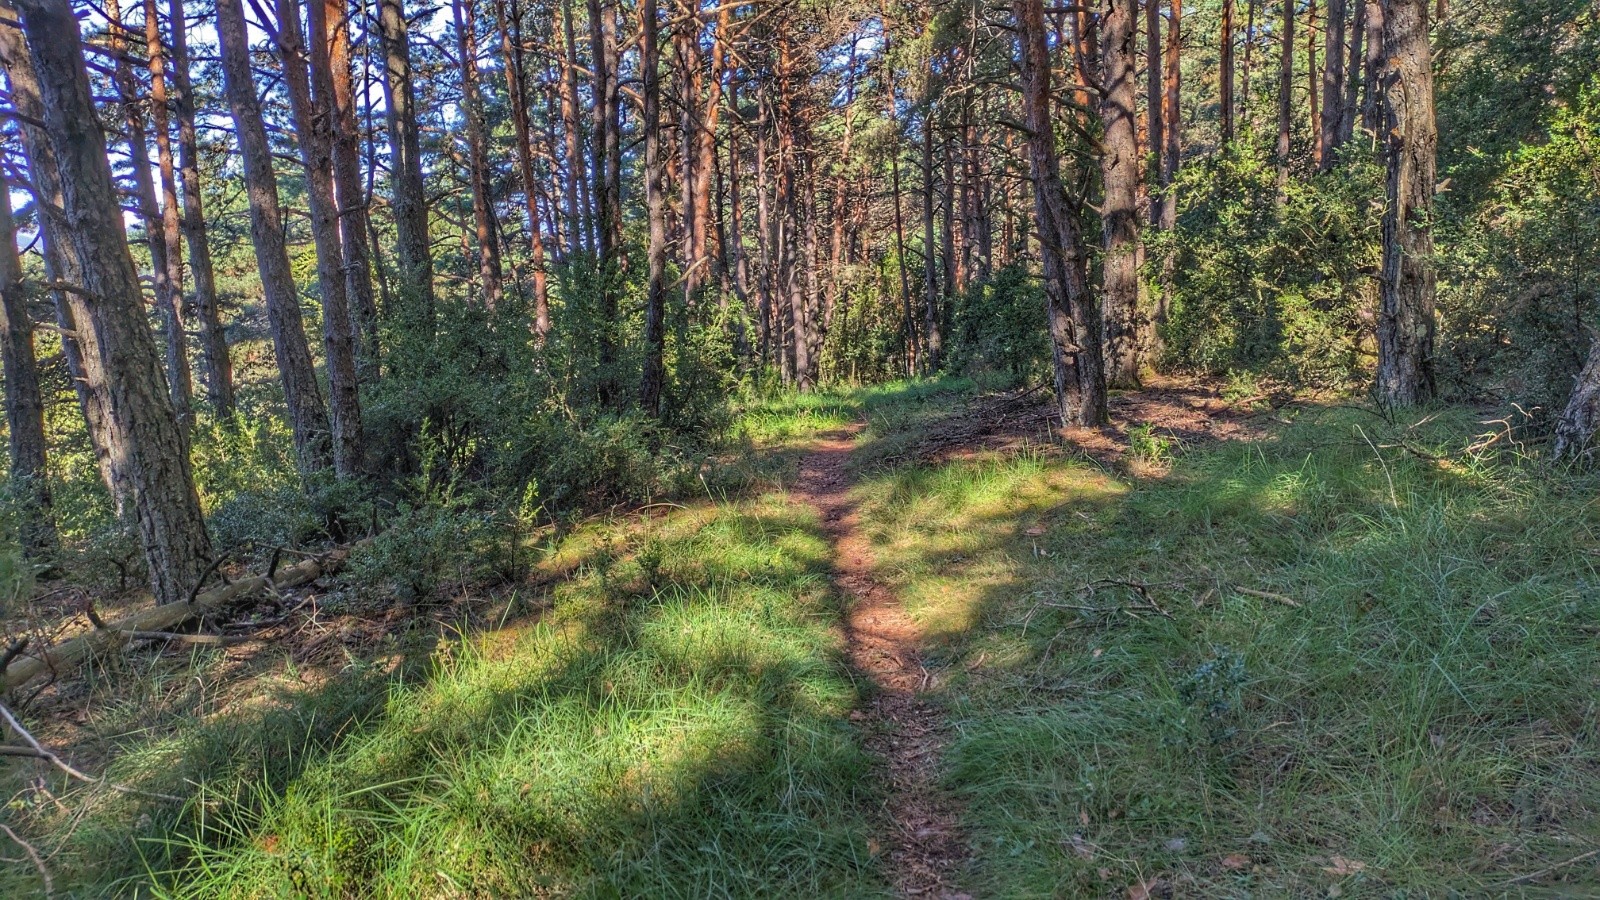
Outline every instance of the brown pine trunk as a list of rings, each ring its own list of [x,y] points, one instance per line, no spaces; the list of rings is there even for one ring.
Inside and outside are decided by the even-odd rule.
[[[1146,94],[1147,120],[1146,137],[1148,145],[1147,158],[1152,177],[1148,179],[1151,184],[1161,184],[1159,176],[1161,171],[1165,140],[1165,118],[1163,84],[1161,29],[1161,0],[1144,0],[1145,16],[1147,89]],[[1148,221],[1154,227],[1160,227],[1161,191],[1151,191]]]
[[[1096,427],[1107,421],[1105,385],[1097,314],[1087,284],[1083,237],[1060,174],[1051,107],[1051,63],[1046,40],[1042,0],[1012,0],[1022,51],[1023,104],[1046,293],[1056,400],[1063,424]]]
[[[186,324],[193,316],[193,306],[183,298],[183,246],[181,234],[180,209],[170,131],[170,100],[167,87],[165,49],[159,25],[157,0],[144,0],[145,35],[148,67],[151,81],[150,98],[151,122],[154,128],[161,193],[160,238],[164,248],[165,283],[171,305],[173,334],[169,339],[169,373],[175,373],[171,387],[175,407],[182,421],[192,420],[192,380],[187,351]],[[164,281],[157,279],[158,290]]]
[[[1278,133],[1275,151],[1276,159],[1279,202],[1284,202],[1288,179],[1288,170],[1292,123],[1292,95],[1294,71],[1294,25],[1295,0],[1283,0],[1283,12],[1279,38],[1280,42],[1280,73],[1278,99]]]
[[[189,253],[189,269],[194,282],[195,298],[195,321],[199,337],[201,365],[208,403],[219,420],[231,417],[234,407],[233,373],[224,331],[200,188],[199,153],[195,121],[196,112],[189,69],[184,0],[169,0],[169,27],[171,38],[170,72],[175,90],[175,109],[178,125],[181,188],[183,201],[182,224]]]
[[[1231,143],[1235,136],[1235,41],[1236,33],[1234,0],[1223,0],[1219,38],[1220,60],[1219,102],[1221,119],[1221,140],[1224,145]]]
[[[1306,23],[1307,85],[1307,94],[1309,109],[1308,133],[1312,136],[1312,148],[1313,163],[1320,168],[1322,160],[1319,134],[1321,126],[1320,98],[1321,78],[1317,54],[1318,8],[1316,0],[1309,0]]]
[[[303,324],[298,295],[285,244],[283,220],[270,148],[252,76],[247,28],[240,0],[217,0],[217,20],[224,84],[241,149],[243,172],[251,215],[251,236],[300,469],[307,476],[326,468],[330,462],[329,426]]]
[[[61,330],[63,355],[84,418],[100,476],[112,500],[117,518],[124,521],[129,510],[129,481],[118,473],[117,462],[121,457],[119,432],[112,427],[109,392],[103,381],[103,368],[89,369],[81,344],[70,293],[59,286],[83,284],[84,280],[77,257],[72,254],[62,209],[62,185],[49,137],[42,124],[45,116],[40,86],[15,12],[0,6],[0,60],[6,69],[12,104],[19,116],[19,133],[29,164],[30,186],[40,213],[39,223],[44,236],[45,275],[56,287],[51,292],[58,326]],[[94,335],[86,331],[82,340],[92,349]]]
[[[1428,0],[1384,0],[1384,44],[1385,154],[1388,172],[1383,230],[1383,253],[1378,324],[1377,394],[1383,403],[1393,406],[1409,406],[1427,402],[1435,397],[1434,358],[1436,270],[1431,229],[1436,173],[1437,136],[1428,27]]]
[[[493,212],[486,134],[479,80],[475,6],[474,0],[452,0],[451,6],[454,18],[460,66],[462,109],[466,123],[467,162],[471,190],[474,233],[479,258],[479,277],[485,303],[492,309],[500,305],[504,296],[504,278]],[[526,148],[526,139],[518,142]]]
[[[1386,5],[1380,0],[1367,0],[1366,18],[1364,25],[1366,52],[1363,64],[1363,80],[1365,91],[1362,107],[1362,128],[1380,142],[1383,138],[1380,132],[1383,116],[1383,90],[1380,82],[1384,63],[1384,44]]]
[[[379,0],[379,30],[385,61],[385,93],[396,240],[396,254],[399,271],[397,288],[408,324],[431,336],[434,328],[433,265],[411,63],[408,30],[401,0]]]
[[[15,224],[8,190],[0,190],[0,359],[3,363],[5,386],[4,400],[9,442],[9,479],[12,495],[18,506],[18,537],[25,554],[35,559],[49,555],[58,545],[46,468],[47,443],[44,429],[43,404],[34,344],[34,324],[29,312],[21,262],[17,249]],[[0,28],[10,28],[10,24],[0,22]]]
[[[180,602],[197,586],[210,564],[211,549],[191,471],[187,435],[169,403],[159,357],[145,321],[137,272],[130,256],[105,145],[94,110],[78,24],[67,0],[18,0],[26,42],[36,68],[44,124],[61,188],[59,208],[50,208],[45,215],[60,217],[52,229],[64,242],[59,250],[74,258],[83,280],[68,291],[88,383],[107,398],[118,479],[124,478],[147,559],[152,592],[158,603]]]
[[[326,113],[334,107],[331,79],[325,67],[313,67],[302,30],[299,0],[277,0],[277,40],[308,189],[307,194],[323,317],[323,337],[328,376],[333,466],[338,478],[352,478],[362,470],[363,444],[356,357],[356,334],[349,308],[334,175],[334,117]],[[312,35],[326,35],[325,8],[319,0],[309,3]],[[311,72],[319,71],[318,96],[312,98]]]
[[[1102,212],[1104,260],[1102,305],[1106,382],[1117,389],[1139,387],[1141,318],[1138,307],[1139,193],[1139,152],[1136,129],[1135,0],[1106,0],[1101,14],[1102,86],[1100,113],[1104,129],[1100,162],[1104,192]]]
[[[1324,29],[1324,67],[1322,75],[1322,104],[1319,139],[1319,170],[1325,172],[1332,169],[1337,159],[1337,152],[1345,136],[1343,125],[1345,110],[1345,31],[1347,10],[1345,0],[1327,0],[1326,15],[1327,19]]]
[[[117,58],[114,79],[123,108],[137,199],[152,263],[152,280],[166,353],[166,374],[170,401],[181,423],[186,425],[192,421],[191,380],[185,343],[185,331],[180,310],[179,282],[174,281],[162,211],[151,172],[142,99],[132,68],[126,38],[131,33],[124,27],[118,0],[107,0],[105,7],[110,23],[108,44]],[[170,149],[167,170],[170,175]]]
[[[522,10],[515,0],[508,7],[507,0],[495,0],[495,8],[500,34],[516,143],[515,147],[519,176],[523,186],[528,213],[530,250],[534,297],[534,332],[541,341],[548,335],[550,328],[548,293],[548,280],[542,222],[538,202],[538,186],[533,166],[532,132],[527,104],[526,66],[521,39],[521,24]]]
[[[922,198],[924,276],[923,293],[923,349],[920,372],[925,376],[933,376],[939,365],[942,340],[939,330],[938,306],[939,302],[935,221],[934,148],[934,125],[930,109],[924,120],[921,160]]]
[[[1375,3],[1368,0],[1356,0],[1355,11],[1350,25],[1349,50],[1346,60],[1345,80],[1341,114],[1339,143],[1348,142],[1354,133],[1355,120],[1359,110],[1359,89],[1362,82],[1361,67],[1364,54],[1363,42],[1368,11]]]
[[[363,186],[360,157],[361,141],[357,123],[352,75],[349,11],[346,0],[310,0],[314,7],[310,19],[312,23],[310,39],[313,84],[316,91],[333,110],[332,147],[334,174],[349,313],[356,329],[358,369],[369,379],[377,375],[379,358],[378,311],[368,246],[369,220],[369,198]]]
[[[666,189],[662,148],[660,102],[660,79],[661,57],[657,0],[640,0],[642,104],[642,128],[644,136],[644,170],[648,226],[645,344],[645,357],[640,390],[640,404],[649,415],[660,416],[665,375],[664,365],[666,270],[667,254]]]
[[[563,60],[561,83],[561,105],[567,176],[564,182],[569,228],[569,232],[577,236],[572,244],[586,254],[595,251],[592,218],[589,214],[588,180],[582,177],[583,167],[581,152],[581,122],[578,112],[577,67],[577,51],[572,0],[562,0]]]
[[[591,171],[599,283],[599,363],[601,371],[598,399],[603,406],[617,402],[615,337],[612,328],[618,316],[618,289],[622,266],[622,217],[620,199],[620,121],[617,22],[613,0],[588,0],[593,79]]]
[[[1256,40],[1256,23],[1259,0],[1247,0],[1247,8],[1244,49],[1241,68],[1240,87],[1240,117],[1244,127],[1253,130],[1255,124],[1252,112],[1252,77],[1254,69],[1254,52]]]

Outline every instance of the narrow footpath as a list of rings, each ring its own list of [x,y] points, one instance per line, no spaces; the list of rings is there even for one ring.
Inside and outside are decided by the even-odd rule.
[[[856,672],[874,686],[867,706],[857,714],[866,734],[866,747],[883,761],[889,781],[883,819],[889,873],[897,891],[905,897],[969,900],[968,895],[955,889],[956,876],[966,863],[967,849],[951,799],[939,789],[938,779],[945,724],[940,711],[923,696],[931,678],[919,659],[922,634],[891,589],[876,578],[870,543],[859,527],[859,515],[849,495],[848,461],[859,426],[828,434],[802,463],[795,497],[815,507],[834,550],[834,581],[850,604],[844,626],[849,658]]]

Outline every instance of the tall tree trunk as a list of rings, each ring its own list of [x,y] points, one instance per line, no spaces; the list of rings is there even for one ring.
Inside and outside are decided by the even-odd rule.
[[[550,328],[548,293],[548,278],[543,230],[538,200],[538,183],[534,174],[532,132],[527,104],[526,66],[521,37],[522,10],[516,0],[511,0],[509,10],[507,0],[495,0],[495,8],[500,34],[516,143],[515,151],[528,214],[530,251],[534,296],[534,332],[541,341],[548,335]]]
[[[241,0],[217,0],[217,20],[224,84],[239,141],[251,217],[251,235],[300,469],[307,477],[330,464],[329,425],[307,340],[296,287],[285,244],[282,213],[270,149],[251,70],[249,38]]]
[[[1254,69],[1254,53],[1256,41],[1256,25],[1259,0],[1247,0],[1246,5],[1247,12],[1246,19],[1244,49],[1241,68],[1240,89],[1240,118],[1245,128],[1254,131],[1252,80]]]
[[[1432,222],[1436,172],[1437,137],[1428,28],[1428,0],[1384,0],[1384,52],[1385,144],[1387,168],[1386,206],[1383,221],[1383,254],[1378,325],[1378,397],[1390,406],[1409,406],[1429,401],[1435,396],[1434,353],[1436,272],[1433,257]]]
[[[1159,185],[1165,139],[1165,118],[1163,84],[1161,14],[1161,0],[1144,0],[1146,44],[1146,56],[1145,60],[1147,81],[1146,97],[1147,117],[1146,137],[1148,145],[1147,157],[1149,170],[1153,175],[1147,180],[1154,185]],[[1153,227],[1160,227],[1161,194],[1160,190],[1151,190],[1148,220]]]
[[[333,109],[332,154],[348,309],[356,330],[358,370],[368,378],[376,377],[380,353],[377,303],[368,248],[369,218],[369,198],[363,186],[360,155],[361,139],[357,123],[350,40],[350,14],[346,0],[310,0],[314,8],[309,16],[313,86],[324,107]]]
[[[1136,127],[1135,0],[1105,0],[1101,16],[1101,93],[1100,112],[1104,130],[1100,160],[1104,192],[1102,211],[1103,235],[1103,323],[1106,382],[1114,388],[1135,388],[1140,384],[1140,355],[1139,338],[1142,328],[1138,306],[1139,192],[1139,152]]]
[[[385,61],[384,85],[390,148],[390,162],[398,268],[398,288],[407,325],[431,336],[434,328],[434,298],[432,254],[410,54],[408,28],[401,0],[380,0],[379,30]]]
[[[620,145],[618,47],[615,0],[588,0],[593,78],[591,172],[599,285],[599,319],[598,323],[600,379],[598,399],[603,406],[617,402],[616,346],[613,328],[618,316],[618,292],[622,263],[622,219],[620,197]]]
[[[939,303],[935,217],[934,152],[934,126],[931,102],[924,117],[921,162],[924,237],[923,246],[924,265],[923,352],[920,367],[924,376],[933,376],[939,365],[942,340],[939,331],[938,307]]]
[[[25,554],[35,559],[47,556],[58,546],[46,466],[47,443],[44,429],[43,404],[34,344],[34,325],[29,311],[9,191],[0,189],[0,360],[3,364],[5,394],[4,398],[9,440],[9,478],[13,497],[19,508],[18,537]],[[0,22],[0,28],[11,28],[9,23]]]
[[[660,105],[661,88],[660,79],[661,57],[657,0],[640,0],[642,104],[644,143],[644,170],[648,226],[646,318],[645,325],[645,357],[640,390],[640,404],[649,415],[659,416],[665,377],[664,357],[667,242],[666,203]]]
[[[1344,92],[1339,129],[1339,144],[1347,143],[1353,135],[1359,108],[1359,89],[1362,83],[1362,62],[1364,54],[1363,42],[1368,11],[1377,0],[1356,0],[1356,5],[1350,27],[1349,50],[1346,60]]]
[[[93,105],[77,20],[67,0],[19,0],[24,34],[37,71],[45,128],[60,178],[59,237],[67,239],[63,250],[75,258],[84,281],[69,292],[87,377],[93,389],[106,392],[118,458],[117,476],[125,479],[148,563],[152,591],[158,603],[180,602],[200,583],[210,563],[211,549],[191,471],[187,435],[166,398],[167,389],[158,355],[145,321],[139,280],[128,247],[105,145]]]
[[[183,228],[189,253],[189,269],[194,282],[195,298],[195,318],[199,337],[201,365],[208,402],[217,418],[226,419],[232,415],[234,407],[233,374],[226,337],[222,324],[220,304],[207,235],[207,227],[201,194],[195,103],[189,69],[184,0],[169,0],[169,24],[171,47],[170,71],[175,91],[175,110],[178,123]]]
[[[171,386],[174,404],[182,422],[192,419],[192,377],[187,352],[186,323],[193,318],[193,306],[183,299],[183,250],[180,209],[170,129],[171,113],[166,74],[166,52],[160,29],[157,0],[144,0],[143,6],[147,59],[151,85],[150,96],[151,123],[154,130],[161,195],[160,238],[164,248],[165,283],[172,307],[172,334],[169,340],[169,371],[175,373]],[[163,281],[157,279],[158,290]]]
[[[45,275],[55,286],[51,291],[64,357],[85,422],[100,476],[111,498],[118,520],[126,520],[131,508],[130,481],[119,473],[118,461],[124,457],[120,442],[123,436],[112,424],[109,391],[104,382],[104,367],[89,367],[83,347],[96,347],[87,320],[81,338],[74,311],[76,296],[63,288],[85,283],[78,257],[72,253],[63,210],[63,190],[50,139],[43,125],[45,114],[40,86],[15,11],[0,5],[0,61],[6,69],[12,104],[18,114],[20,135],[29,165],[30,185],[39,213],[38,220],[44,236]]]
[[[1023,103],[1046,293],[1056,399],[1064,424],[1094,427],[1107,421],[1105,385],[1097,312],[1088,288],[1083,237],[1060,174],[1051,106],[1051,63],[1046,40],[1042,0],[1012,0],[1022,52]]]
[[[1337,152],[1346,134],[1343,125],[1345,118],[1345,62],[1346,38],[1345,31],[1347,10],[1345,0],[1327,0],[1324,34],[1324,66],[1322,80],[1322,105],[1319,140],[1319,170],[1325,172],[1332,169],[1337,160]]]
[[[1220,58],[1219,101],[1221,121],[1221,139],[1224,146],[1233,142],[1236,133],[1235,120],[1235,48],[1236,32],[1234,0],[1223,0],[1219,38]]]
[[[486,303],[492,310],[503,301],[503,270],[496,232],[486,135],[477,61],[478,49],[474,0],[451,0],[456,31],[462,93],[462,110],[466,123],[467,160],[472,200],[474,231],[479,261],[479,277]],[[518,142],[526,146],[526,140]]]
[[[584,253],[595,253],[595,245],[588,187],[589,180],[583,177],[584,168],[581,155],[582,125],[578,112],[577,61],[577,49],[572,0],[562,0],[563,58],[561,85],[561,101],[564,145],[567,175],[565,182],[566,201],[570,232],[579,237],[573,244]]]
[[[1364,24],[1366,54],[1363,63],[1363,80],[1365,92],[1362,108],[1362,128],[1380,142],[1383,138],[1381,132],[1383,116],[1383,90],[1381,82],[1384,64],[1384,52],[1386,5],[1380,0],[1367,0],[1366,18]]]
[[[1308,132],[1311,136],[1311,147],[1314,164],[1320,168],[1321,160],[1319,133],[1321,126],[1320,102],[1321,78],[1317,53],[1318,13],[1317,0],[1309,0],[1306,19],[1307,95],[1309,109]]]
[[[323,337],[328,376],[333,465],[337,478],[358,476],[363,464],[363,444],[356,356],[356,330],[350,313],[334,176],[334,123],[331,75],[324,66],[313,66],[300,23],[300,0],[277,0],[277,40],[308,188],[307,195],[316,260],[317,279],[323,314]],[[310,33],[321,36],[327,33],[324,5],[318,0],[308,3],[311,19]],[[318,71],[318,95],[313,98],[310,76]]]
[[[152,279],[165,347],[169,399],[182,425],[192,422],[191,379],[185,343],[185,331],[180,309],[180,282],[174,282],[162,212],[151,171],[142,99],[133,71],[125,37],[131,34],[123,23],[118,0],[107,0],[105,8],[110,24],[108,45],[117,58],[114,79],[123,108],[137,199],[152,263]]]
[[[1292,126],[1292,96],[1294,72],[1294,26],[1295,0],[1282,0],[1283,13],[1280,36],[1280,71],[1278,101],[1278,133],[1275,154],[1277,168],[1278,198],[1280,205],[1286,198]]]

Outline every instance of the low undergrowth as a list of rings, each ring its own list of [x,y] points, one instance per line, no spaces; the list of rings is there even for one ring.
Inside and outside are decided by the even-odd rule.
[[[1189,448],[1164,475],[1138,480],[1056,452],[1027,452],[882,471],[862,487],[864,517],[878,544],[879,561],[935,638],[940,690],[953,720],[945,783],[964,803],[976,861],[970,884],[984,896],[1312,896],[1480,895],[1553,882],[1563,890],[1600,891],[1592,850],[1600,845],[1599,582],[1594,485],[1556,477],[1515,455],[1491,456],[1478,449],[1483,428],[1464,412],[1446,411],[1417,426],[1391,425],[1364,411],[1309,408],[1267,440]]]

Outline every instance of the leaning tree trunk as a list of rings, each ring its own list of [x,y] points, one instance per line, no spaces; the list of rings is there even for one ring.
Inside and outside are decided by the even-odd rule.
[[[192,305],[184,300],[180,202],[176,182],[175,164],[170,131],[171,118],[167,85],[165,50],[159,25],[157,0],[145,0],[144,8],[147,63],[150,76],[149,106],[157,151],[157,166],[161,192],[160,227],[159,234],[164,250],[162,261],[168,298],[162,305],[171,304],[172,334],[169,353],[175,352],[178,359],[169,361],[175,405],[182,419],[189,420],[192,416],[192,381],[186,346],[187,323],[192,317]],[[158,288],[164,279],[157,279]]]
[[[251,235],[301,473],[308,476],[327,467],[330,461],[329,424],[306,335],[284,237],[283,218],[269,145],[251,71],[250,50],[241,0],[217,0],[217,19],[224,83],[240,144],[251,219]]]
[[[1595,341],[1591,346],[1586,363],[1576,378],[1574,388],[1567,405],[1557,424],[1552,455],[1556,461],[1571,460],[1591,463],[1595,454],[1594,438],[1600,427],[1600,341]]]
[[[6,71],[12,104],[18,113],[21,142],[29,162],[30,187],[40,212],[39,221],[44,237],[45,274],[55,286],[51,292],[61,339],[64,361],[87,426],[88,436],[102,480],[112,500],[117,519],[123,520],[129,510],[128,481],[117,474],[117,461],[123,456],[117,449],[118,435],[111,426],[110,398],[103,383],[90,381],[91,372],[87,368],[70,297],[60,286],[84,283],[77,259],[69,251],[63,216],[61,179],[43,122],[45,113],[39,83],[14,11],[0,6],[5,21],[0,26],[0,60]]]
[[[46,443],[42,400],[34,342],[34,325],[29,311],[9,192],[0,190],[0,358],[3,362],[5,385],[4,403],[9,435],[10,481],[14,500],[20,505],[19,537],[22,548],[31,557],[47,556],[59,542],[51,510],[51,495],[46,475]]]
[[[1051,108],[1051,65],[1046,38],[1042,0],[1012,0],[1022,46],[1023,101],[1041,256],[1044,272],[1056,399],[1064,425],[1099,426],[1107,421],[1105,385],[1098,316],[1088,289],[1083,237],[1060,175]]]
[[[333,464],[336,476],[343,479],[358,476],[363,463],[363,443],[356,356],[357,335],[350,311],[335,184],[334,131],[331,78],[319,77],[318,96],[313,100],[310,78],[313,71],[324,72],[326,67],[313,67],[301,28],[298,0],[278,0],[277,40],[308,188],[307,193],[322,310],[324,347],[327,368]],[[309,4],[312,34],[321,37],[327,30],[321,17],[327,13],[320,1]]]
[[[1141,324],[1138,303],[1139,202],[1139,149],[1136,130],[1135,0],[1106,0],[1101,17],[1102,89],[1100,113],[1104,129],[1100,162],[1104,188],[1103,221],[1103,316],[1106,380],[1111,387],[1134,388],[1139,386]]]
[[[1387,163],[1387,200],[1383,220],[1383,258],[1379,289],[1377,395],[1383,403],[1396,406],[1416,405],[1432,399],[1437,391],[1433,371],[1436,279],[1431,232],[1437,144],[1428,25],[1428,0],[1384,0],[1384,41],[1385,155]]]
[[[182,601],[200,582],[210,563],[211,549],[191,471],[187,437],[169,401],[161,362],[146,322],[138,276],[129,251],[105,143],[94,109],[78,24],[68,0],[18,0],[24,34],[36,68],[45,129],[60,180],[60,207],[44,213],[61,217],[57,234],[67,242],[61,249],[76,260],[83,279],[67,291],[76,321],[86,377],[94,388],[105,392],[117,449],[116,476],[126,479],[148,564],[152,592],[159,603]]]
[[[201,195],[194,98],[189,69],[184,0],[169,0],[169,27],[171,35],[171,75],[176,94],[174,107],[178,123],[180,180],[183,198],[182,226],[189,252],[189,266],[195,289],[195,318],[198,328],[202,371],[208,401],[216,417],[226,419],[232,415],[234,407],[233,373],[223,326]]]
[[[539,186],[534,169],[533,158],[535,151],[527,102],[526,69],[521,29],[522,9],[513,1],[508,9],[507,0],[495,0],[495,11],[501,39],[503,61],[507,78],[507,87],[516,139],[515,149],[519,176],[524,192],[529,224],[530,260],[533,289],[535,335],[541,341],[547,337],[550,330],[548,277],[543,229],[538,200]],[[550,147],[554,158],[554,140]]]

